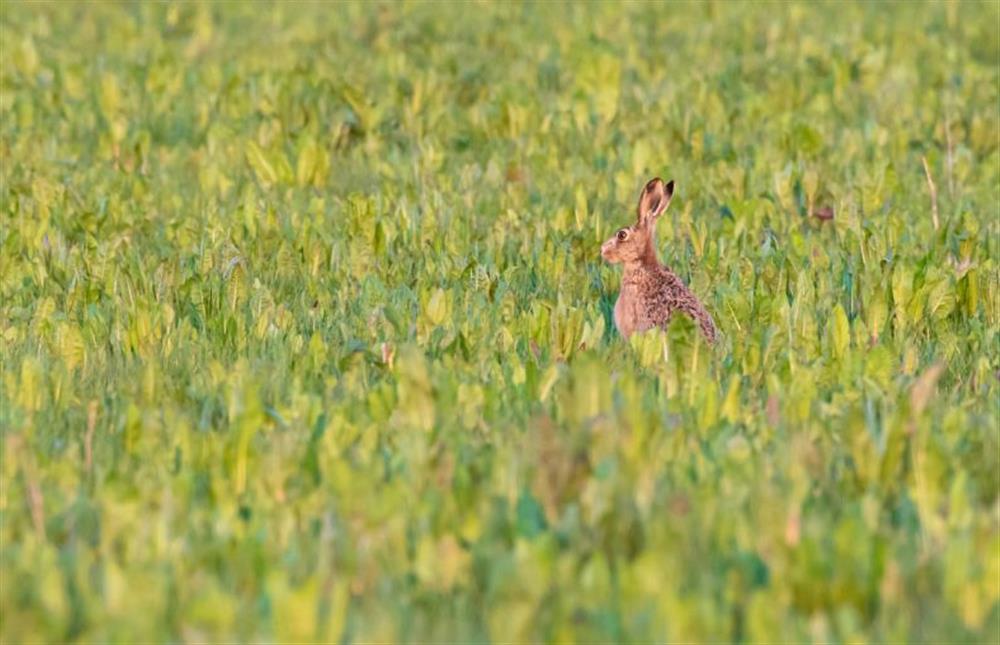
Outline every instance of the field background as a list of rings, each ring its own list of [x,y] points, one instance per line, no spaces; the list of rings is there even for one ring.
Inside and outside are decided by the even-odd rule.
[[[0,350],[2,354],[0,513],[0,638],[3,642],[296,641],[878,641],[995,642],[1000,636],[1000,371],[1000,140],[998,3],[346,4],[298,3],[57,4],[4,2],[0,7]],[[658,230],[659,255],[703,297],[725,336],[717,348],[706,347],[688,322],[623,343],[610,322],[621,269],[600,262],[599,242],[633,218],[637,190],[654,174],[677,180],[677,193]]]

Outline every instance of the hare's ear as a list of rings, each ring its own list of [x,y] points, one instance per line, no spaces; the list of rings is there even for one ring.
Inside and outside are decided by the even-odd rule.
[[[665,211],[670,202],[673,193],[674,185],[673,179],[666,184],[658,177],[648,182],[641,193],[637,209],[637,220],[640,225],[650,224]]]

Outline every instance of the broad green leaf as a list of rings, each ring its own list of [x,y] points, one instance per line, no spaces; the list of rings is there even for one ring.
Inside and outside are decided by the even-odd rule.
[[[319,148],[314,142],[310,141],[302,146],[299,152],[296,168],[296,180],[299,186],[304,186],[313,182],[318,168],[320,152]]]
[[[445,292],[441,289],[437,287],[432,293],[427,303],[426,314],[430,323],[436,326],[443,324],[447,317],[448,311],[446,296]]]
[[[830,330],[833,352],[835,357],[839,358],[843,358],[846,354],[850,341],[850,325],[846,313],[839,303],[834,306],[830,323]]]
[[[724,418],[733,423],[739,421],[740,411],[740,390],[741,380],[739,376],[734,374],[730,378],[725,399],[723,403],[721,413]]]
[[[278,174],[274,167],[265,154],[256,143],[251,141],[246,143],[246,158],[251,167],[254,171],[259,181],[266,187],[276,184],[278,180]]]

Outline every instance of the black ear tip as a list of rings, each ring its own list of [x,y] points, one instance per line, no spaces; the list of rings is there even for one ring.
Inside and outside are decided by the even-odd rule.
[[[674,188],[674,180],[670,179],[666,184],[665,188],[668,195],[672,195]]]
[[[647,183],[643,191],[647,193],[654,191],[657,185],[662,185],[663,181],[659,177],[655,177],[648,182]]]

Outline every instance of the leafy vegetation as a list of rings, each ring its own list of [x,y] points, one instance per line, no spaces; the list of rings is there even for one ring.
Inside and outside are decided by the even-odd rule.
[[[5,642],[218,640],[343,641],[993,641],[1000,630],[999,432],[1000,306],[1000,178],[997,4],[537,4],[95,3],[80,5],[4,2],[0,27],[2,445],[0,638]],[[632,217],[639,188],[654,174],[677,180],[677,194],[658,227],[658,251],[712,311],[724,338],[708,348],[688,321],[623,343],[610,320],[621,269],[600,262],[598,244]]]

